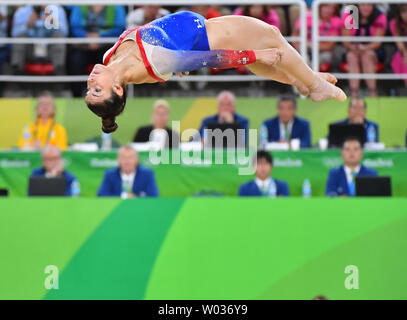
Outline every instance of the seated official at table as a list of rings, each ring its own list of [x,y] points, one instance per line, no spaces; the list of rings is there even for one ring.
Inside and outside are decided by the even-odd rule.
[[[239,196],[263,196],[268,197],[285,196],[289,196],[289,190],[288,186],[286,182],[274,179],[271,176],[271,172],[273,168],[273,159],[270,153],[261,150],[257,152],[254,160],[257,160],[256,171],[256,176],[255,180],[245,183],[240,187],[239,192]]]
[[[329,174],[326,187],[326,196],[355,196],[356,194],[355,177],[362,176],[376,176],[378,175],[377,171],[366,167],[361,162],[363,155],[363,151],[361,143],[357,138],[349,138],[345,139],[342,149],[342,157],[345,164],[337,168],[332,169]]]
[[[154,175],[154,172],[150,169],[139,165],[137,152],[131,146],[122,146],[118,152],[118,161],[119,167],[110,169],[106,171],[103,181],[98,192],[98,196],[121,196],[122,198],[147,197],[157,197],[159,194]]]
[[[269,142],[289,142],[293,139],[300,139],[300,148],[307,148],[311,147],[311,133],[309,121],[296,116],[297,108],[297,103],[295,98],[290,96],[283,96],[278,99],[277,110],[278,114],[276,117],[266,120],[263,124],[262,131],[265,127],[266,136],[265,139]]]
[[[67,136],[65,128],[55,120],[55,104],[52,95],[48,92],[44,92],[39,96],[36,108],[36,120],[32,123],[24,128],[18,143],[18,148],[23,149],[32,149],[39,150],[47,145],[57,146],[62,150],[67,150]]]
[[[153,104],[152,125],[140,127],[137,131],[134,137],[133,142],[141,142],[156,141],[161,143],[161,139],[165,137],[165,141],[162,141],[166,148],[179,148],[179,136],[177,132],[168,127],[169,115],[170,111],[170,107],[169,103],[165,100],[158,100]],[[166,131],[166,135],[157,134],[157,130],[151,135],[154,129],[161,129]]]
[[[199,131],[201,139],[204,137],[204,129],[207,129],[209,123],[236,123],[240,124],[240,128],[245,130],[245,144],[247,144],[249,123],[248,119],[236,113],[236,108],[235,97],[233,93],[228,91],[223,91],[218,94],[217,101],[218,114],[204,118],[201,125]]]
[[[365,118],[366,116],[367,104],[363,99],[357,98],[350,100],[348,111],[348,118],[334,123],[337,124],[363,124],[365,128],[366,134],[366,142],[379,142],[379,128],[378,124]]]
[[[66,195],[71,197],[72,193],[72,184],[76,179],[74,175],[64,169],[64,163],[62,157],[61,152],[59,148],[54,146],[46,146],[42,152],[42,167],[33,170],[30,177],[45,177],[50,178],[63,176],[66,180]]]

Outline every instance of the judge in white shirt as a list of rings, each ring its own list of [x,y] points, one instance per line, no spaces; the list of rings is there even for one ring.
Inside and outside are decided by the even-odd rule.
[[[326,196],[356,196],[356,191],[355,178],[361,176],[376,176],[378,175],[377,171],[366,167],[362,164],[363,150],[361,142],[355,137],[349,137],[344,140],[341,154],[344,161],[343,165],[330,171],[327,182],[326,191]]]
[[[307,148],[311,147],[311,134],[310,123],[306,120],[301,118],[296,115],[297,111],[297,102],[295,98],[291,96],[281,96],[278,101],[277,106],[277,116],[269,119],[265,120],[262,126],[262,130],[266,136],[262,138],[269,142],[290,143],[292,139],[300,139],[300,148]]]
[[[256,176],[255,180],[250,181],[240,186],[239,192],[239,196],[261,196],[274,198],[280,196],[289,196],[289,190],[288,186],[286,182],[275,179],[271,177],[271,173],[273,168],[273,160],[272,155],[268,152],[261,150],[257,152],[257,153],[254,159],[255,160],[254,164],[256,169]]]
[[[119,167],[111,169],[106,171],[103,181],[99,189],[98,196],[120,196],[123,198],[146,197],[156,197],[159,195],[157,185],[155,179],[154,172],[150,169],[140,165],[138,159],[138,153],[130,146],[122,146],[118,152],[118,161]]]

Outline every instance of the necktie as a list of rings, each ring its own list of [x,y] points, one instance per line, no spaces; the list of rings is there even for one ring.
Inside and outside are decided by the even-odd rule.
[[[126,178],[127,179],[124,179],[123,183],[123,187],[124,191],[127,191],[125,192],[130,193],[132,189],[131,183],[130,179]]]
[[[355,173],[352,169],[351,173],[352,179],[349,184],[349,195],[353,197],[356,195],[356,190],[355,183],[356,171]]]
[[[262,187],[262,191],[264,196],[268,196],[268,194],[269,188],[267,187],[265,182],[264,182]]]
[[[289,141],[290,139],[290,133],[288,124],[286,125],[285,126],[285,135],[286,141]]]

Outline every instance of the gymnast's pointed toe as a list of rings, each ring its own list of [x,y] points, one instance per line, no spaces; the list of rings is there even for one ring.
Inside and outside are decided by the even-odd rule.
[[[347,96],[342,89],[341,89],[337,87],[336,87],[338,90],[339,91],[337,96],[336,96],[335,100],[342,102],[346,101],[347,100]]]

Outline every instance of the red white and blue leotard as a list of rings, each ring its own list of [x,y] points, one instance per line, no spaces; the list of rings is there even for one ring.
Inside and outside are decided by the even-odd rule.
[[[120,37],[118,42],[104,54],[103,63],[106,65],[121,43],[128,40],[132,40],[136,42],[140,50],[144,64],[149,75],[158,81],[165,81],[169,79],[174,72],[183,72],[196,70],[205,67],[210,67],[222,69],[231,68],[256,62],[256,56],[252,50],[210,50],[205,25],[205,18],[198,14],[187,11],[182,11],[156,20],[144,26],[125,31]]]

